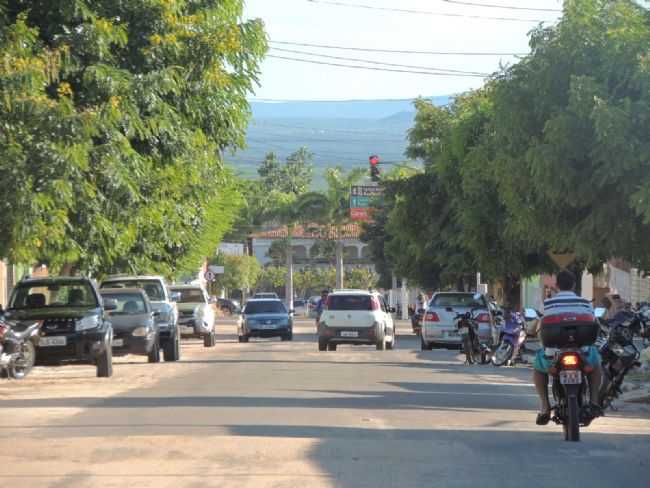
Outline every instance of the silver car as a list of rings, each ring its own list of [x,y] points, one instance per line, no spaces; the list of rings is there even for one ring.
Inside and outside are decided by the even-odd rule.
[[[474,316],[479,324],[479,337],[480,341],[488,343],[492,342],[492,332],[494,325],[494,318],[490,310],[487,298],[483,295],[476,299],[474,292],[441,292],[435,294],[431,300],[422,321],[421,334],[421,350],[430,350],[436,347],[456,348],[461,346],[461,338],[457,326],[456,316],[474,309]]]

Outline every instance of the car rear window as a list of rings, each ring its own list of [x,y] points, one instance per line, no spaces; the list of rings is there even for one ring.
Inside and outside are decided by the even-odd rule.
[[[244,314],[249,315],[259,314],[274,313],[283,314],[288,313],[283,303],[279,301],[275,300],[264,301],[260,300],[260,301],[247,302],[245,309]]]
[[[469,307],[467,308],[485,307],[485,303],[483,299],[475,300],[472,293],[458,293],[456,294],[449,293],[445,294],[441,294],[434,297],[430,304],[431,307]]]
[[[144,289],[150,300],[155,301],[165,301],[165,295],[164,290],[160,282],[156,280],[134,280],[126,279],[124,280],[116,280],[106,281],[102,283],[101,288],[139,288]]]
[[[371,296],[366,295],[330,295],[328,298],[328,303],[327,310],[343,310],[350,311],[361,310],[368,311],[372,310]]]

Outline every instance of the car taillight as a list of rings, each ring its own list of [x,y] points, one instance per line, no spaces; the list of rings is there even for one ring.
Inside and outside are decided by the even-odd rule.
[[[489,313],[485,312],[483,312],[477,316],[476,321],[482,323],[489,323],[490,321],[490,317]]]
[[[579,355],[571,353],[572,354],[566,354],[561,357],[560,361],[564,369],[578,369],[580,365],[580,359]]]
[[[425,320],[431,322],[438,322],[440,321],[439,317],[436,312],[427,312],[425,316]]]
[[[372,297],[371,300],[371,308],[374,312],[375,311],[380,309],[380,304],[377,298],[376,297]]]

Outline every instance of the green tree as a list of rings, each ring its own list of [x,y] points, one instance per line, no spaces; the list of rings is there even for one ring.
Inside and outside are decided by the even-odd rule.
[[[282,294],[287,274],[287,271],[286,267],[280,266],[275,266],[271,265],[263,268],[255,285],[255,289],[259,291],[275,291]]]
[[[112,0],[77,1],[3,0],[0,21],[0,93],[3,106],[0,139],[0,197],[3,207],[0,218],[0,255],[18,261],[44,261],[56,268],[72,263],[76,269],[97,273],[117,271],[157,271],[172,274],[201,263],[194,261],[215,245],[234,217],[239,200],[233,193],[233,180],[221,163],[222,152],[242,145],[249,112],[246,97],[256,83],[261,60],[267,45],[261,21],[243,21],[242,0],[116,2]]]
[[[266,194],[274,191],[298,195],[307,192],[311,184],[313,175],[313,155],[306,147],[302,147],[287,157],[284,163],[280,162],[274,152],[268,153],[258,169],[261,186]]]
[[[367,290],[376,287],[378,282],[378,278],[377,274],[367,268],[352,268],[346,274],[346,280],[348,288],[363,289]]]
[[[211,260],[211,264],[220,265],[224,267],[224,274],[217,276],[216,285],[224,289],[229,294],[234,290],[242,290],[244,296],[256,285],[263,271],[261,266],[255,257],[246,255],[240,256],[236,256],[219,254],[217,257]]]

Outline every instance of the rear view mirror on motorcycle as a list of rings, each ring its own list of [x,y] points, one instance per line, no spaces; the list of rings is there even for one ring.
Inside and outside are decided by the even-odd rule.
[[[603,307],[599,307],[594,310],[594,314],[597,319],[602,319],[606,316],[607,312],[607,309]]]
[[[530,308],[525,308],[524,312],[524,316],[526,321],[530,321],[537,320],[539,317],[537,313],[534,309]]]

